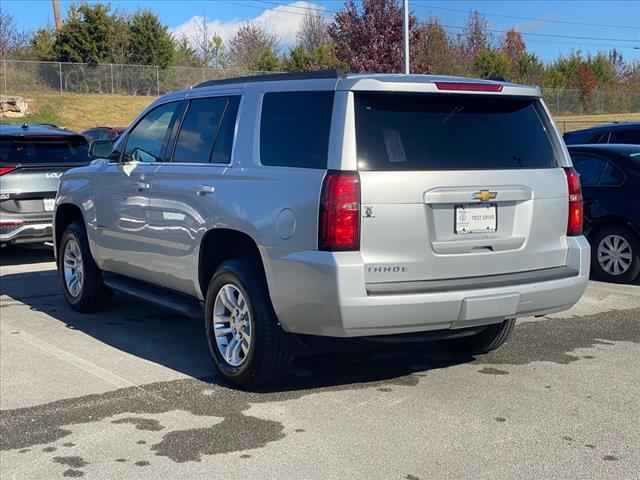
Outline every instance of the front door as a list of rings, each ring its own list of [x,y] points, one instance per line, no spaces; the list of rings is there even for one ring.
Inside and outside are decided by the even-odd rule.
[[[97,243],[105,270],[148,281],[154,278],[154,271],[158,268],[153,259],[159,252],[156,235],[149,221],[151,199],[153,195],[153,175],[165,159],[167,142],[171,131],[182,111],[182,102],[171,102],[157,107],[146,114],[129,133],[125,143],[123,154],[119,162],[110,164],[101,172],[96,186],[98,201],[97,219],[98,227]]]

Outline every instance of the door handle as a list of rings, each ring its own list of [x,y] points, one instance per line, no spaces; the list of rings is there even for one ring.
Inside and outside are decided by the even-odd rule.
[[[141,182],[136,182],[136,187],[138,192],[142,192],[151,188],[151,186],[149,183]]]
[[[211,194],[215,192],[215,187],[213,186],[206,185],[202,185],[196,189],[196,195],[200,196],[204,196],[208,194]]]

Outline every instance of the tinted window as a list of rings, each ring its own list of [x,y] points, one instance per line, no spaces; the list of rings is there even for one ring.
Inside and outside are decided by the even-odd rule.
[[[607,162],[595,156],[580,154],[572,154],[572,160],[575,167],[579,173],[582,185],[586,187],[593,186],[597,186],[605,166]]]
[[[223,97],[190,100],[191,101],[179,132],[174,154],[174,162],[187,163],[209,163],[214,144],[218,135],[223,116],[229,100]]]
[[[607,163],[600,178],[599,186],[619,186],[623,184],[625,178],[623,173],[614,165],[610,162]]]
[[[640,144],[640,129],[626,129],[624,130],[615,130],[612,135],[611,143],[626,144]]]
[[[359,170],[398,170],[403,171],[446,170],[527,169],[550,168],[557,166],[555,150],[548,132],[549,124],[537,100],[509,97],[461,95],[384,93],[356,93],[356,134]]]
[[[37,163],[83,163],[89,161],[88,154],[88,145],[86,140],[82,137],[77,137],[72,139],[61,139],[42,141],[35,141],[26,139],[18,141],[10,140],[0,140],[0,163],[32,164]]]
[[[240,97],[230,97],[226,109],[222,123],[214,148],[211,159],[211,163],[226,164],[231,163],[231,156],[232,152],[235,129],[237,115],[240,99]]]
[[[261,163],[265,165],[324,169],[327,165],[329,135],[334,93],[328,92],[301,92],[269,93],[264,95],[261,120],[260,147]]]
[[[131,132],[128,137],[125,154],[126,159],[130,161],[147,162],[154,162],[163,161],[162,156],[164,144],[166,140],[169,129],[174,123],[179,110],[180,102],[173,102],[158,107],[147,114],[134,128]]]

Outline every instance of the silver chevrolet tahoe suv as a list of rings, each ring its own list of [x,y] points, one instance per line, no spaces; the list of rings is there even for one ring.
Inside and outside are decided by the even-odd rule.
[[[543,315],[568,309],[578,301],[587,286],[591,250],[582,232],[582,199],[579,179],[537,88],[490,81],[416,75],[344,75],[321,72],[212,81],[159,98],[139,116],[104,157],[64,174],[56,200],[55,237],[58,266],[67,302],[83,313],[101,308],[112,289],[122,291],[182,312],[204,317],[206,334],[214,363],[223,379],[248,388],[272,382],[286,372],[294,343],[318,336],[400,340],[411,337],[441,338],[471,354],[485,353],[502,345],[513,329],[516,317]]]

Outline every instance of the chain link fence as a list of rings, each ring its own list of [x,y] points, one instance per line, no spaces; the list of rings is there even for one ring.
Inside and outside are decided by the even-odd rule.
[[[46,93],[107,94],[157,96],[175,90],[183,89],[207,80],[220,79],[257,73],[239,69],[227,68],[172,67],[162,68],[154,66],[107,64],[94,65],[77,63],[0,60],[0,93],[9,95],[32,94],[36,92]],[[597,90],[588,96],[578,90],[543,88],[543,97],[555,117],[576,115],[599,114],[621,114],[635,112],[640,112],[640,92],[629,91],[619,87]],[[594,121],[571,120],[558,119],[558,126],[565,131],[592,125]]]
[[[162,68],[155,66],[111,64],[102,64],[94,65],[78,63],[0,60],[0,88],[3,94],[15,94],[39,92],[51,93],[104,94],[158,96],[173,90],[183,89],[207,80],[220,79],[257,73],[240,69],[228,68],[223,69],[191,67],[174,67]]]

